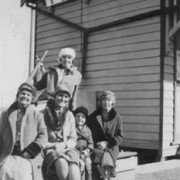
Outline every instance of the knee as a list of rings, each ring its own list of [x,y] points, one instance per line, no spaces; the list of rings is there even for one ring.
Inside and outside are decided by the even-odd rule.
[[[80,174],[80,169],[78,165],[74,163],[70,163],[69,165],[69,169],[71,172],[75,172],[75,173],[79,172]]]
[[[15,168],[13,166],[15,165],[14,160],[15,159],[11,159],[13,158],[9,156],[9,158],[8,156],[0,167],[0,170],[3,172],[13,172],[11,171]]]
[[[0,170],[2,172],[6,172],[7,173],[12,171],[12,166],[8,163],[6,163],[6,161],[1,165]]]
[[[74,163],[70,163],[69,166],[69,174],[70,180],[74,179],[78,180],[82,179],[81,178],[80,170],[78,165]]]
[[[57,160],[56,159],[55,166],[56,168],[61,169],[62,167],[63,170],[68,168],[68,164],[66,160],[62,158],[61,158]]]

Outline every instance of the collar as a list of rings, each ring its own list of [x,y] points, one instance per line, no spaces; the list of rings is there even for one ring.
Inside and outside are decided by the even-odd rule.
[[[72,65],[70,69],[63,69],[65,68],[61,65],[63,64],[58,64],[60,65],[57,65],[49,68],[52,69],[57,69],[58,68],[66,70],[65,71],[66,76],[68,74],[74,74],[75,72],[76,70],[77,72],[77,67],[73,65]]]
[[[109,111],[109,118],[107,119],[112,120],[114,117],[115,119],[115,117],[117,113],[115,109],[114,108],[110,108],[112,109]],[[99,108],[94,112],[95,116],[103,115],[102,114],[102,108]]]

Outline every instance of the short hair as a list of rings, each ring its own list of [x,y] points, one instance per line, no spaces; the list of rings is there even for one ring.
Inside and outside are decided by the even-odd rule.
[[[108,98],[112,100],[113,105],[115,105],[116,101],[116,96],[115,95],[112,91],[106,90],[105,90],[100,97],[100,101],[101,103],[103,99],[107,99]]]

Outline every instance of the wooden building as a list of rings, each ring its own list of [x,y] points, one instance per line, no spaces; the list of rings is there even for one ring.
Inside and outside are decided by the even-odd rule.
[[[180,138],[180,86],[178,78],[179,59],[178,54],[178,30],[177,26],[179,17],[180,5],[180,0],[67,0],[63,2],[61,0],[57,0],[47,7],[48,1],[35,1],[29,0],[25,4],[36,11],[35,26],[35,54],[42,56],[46,49],[48,54],[45,60],[46,67],[57,64],[57,56],[60,49],[67,46],[75,48],[77,52],[76,64],[83,74],[83,79],[81,84],[80,91],[93,92],[97,92],[108,89],[114,91],[117,97],[116,109],[122,115],[124,124],[125,140],[122,147],[136,149],[152,150],[157,152],[157,158],[162,159],[168,156],[173,156],[178,153]]]

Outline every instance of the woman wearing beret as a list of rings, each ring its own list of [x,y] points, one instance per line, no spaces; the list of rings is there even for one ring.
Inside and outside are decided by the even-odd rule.
[[[48,180],[80,180],[79,159],[77,150],[75,149],[77,137],[75,125],[75,121],[74,117],[72,113],[68,108],[68,104],[71,96],[71,91],[69,86],[65,84],[61,84],[56,87],[54,94],[54,98],[48,101],[46,109],[43,111],[45,122],[47,126],[48,132],[48,140],[49,142],[46,147],[45,152],[45,163],[44,165],[45,175]]]
[[[42,149],[47,142],[47,130],[46,126],[44,122],[43,115],[39,112],[35,110],[34,105],[32,105],[33,99],[35,95],[35,90],[33,86],[27,83],[23,83],[18,89],[16,102],[11,105],[6,111],[2,112],[0,123],[0,180],[41,180],[42,178],[41,167],[43,159],[40,153]]]
[[[92,138],[92,136],[91,132],[89,128],[86,124],[86,122],[88,118],[88,110],[86,107],[82,106],[79,106],[74,112],[75,119],[76,123],[77,140],[77,143],[76,148],[79,152],[80,159],[84,162],[85,168],[83,172],[83,178],[87,180],[91,180],[92,173],[92,169],[91,165],[92,163],[90,157],[92,151],[94,146]]]
[[[109,91],[104,91],[101,96],[100,99],[100,107],[89,116],[88,125],[92,131],[92,135],[94,143],[94,147],[92,155],[92,161],[95,168],[99,174],[102,179],[111,179],[109,178],[115,176],[115,164],[118,157],[119,151],[119,146],[122,142],[123,138],[123,134],[121,117],[120,116],[114,108],[115,102],[115,96],[113,92]]]
[[[74,61],[76,56],[75,50],[71,48],[64,48],[60,50],[58,57],[58,65],[53,67],[49,67],[46,73],[44,74],[43,75],[42,71],[38,71],[38,72],[35,79],[35,86],[37,90],[40,90],[46,88],[46,93],[49,95],[53,95],[55,89],[57,85],[61,83],[68,84],[69,87],[70,85],[72,95],[71,99],[69,103],[69,106],[71,110],[75,110],[76,106],[76,102],[77,94],[78,87],[81,81],[82,76],[81,74],[74,65]]]

